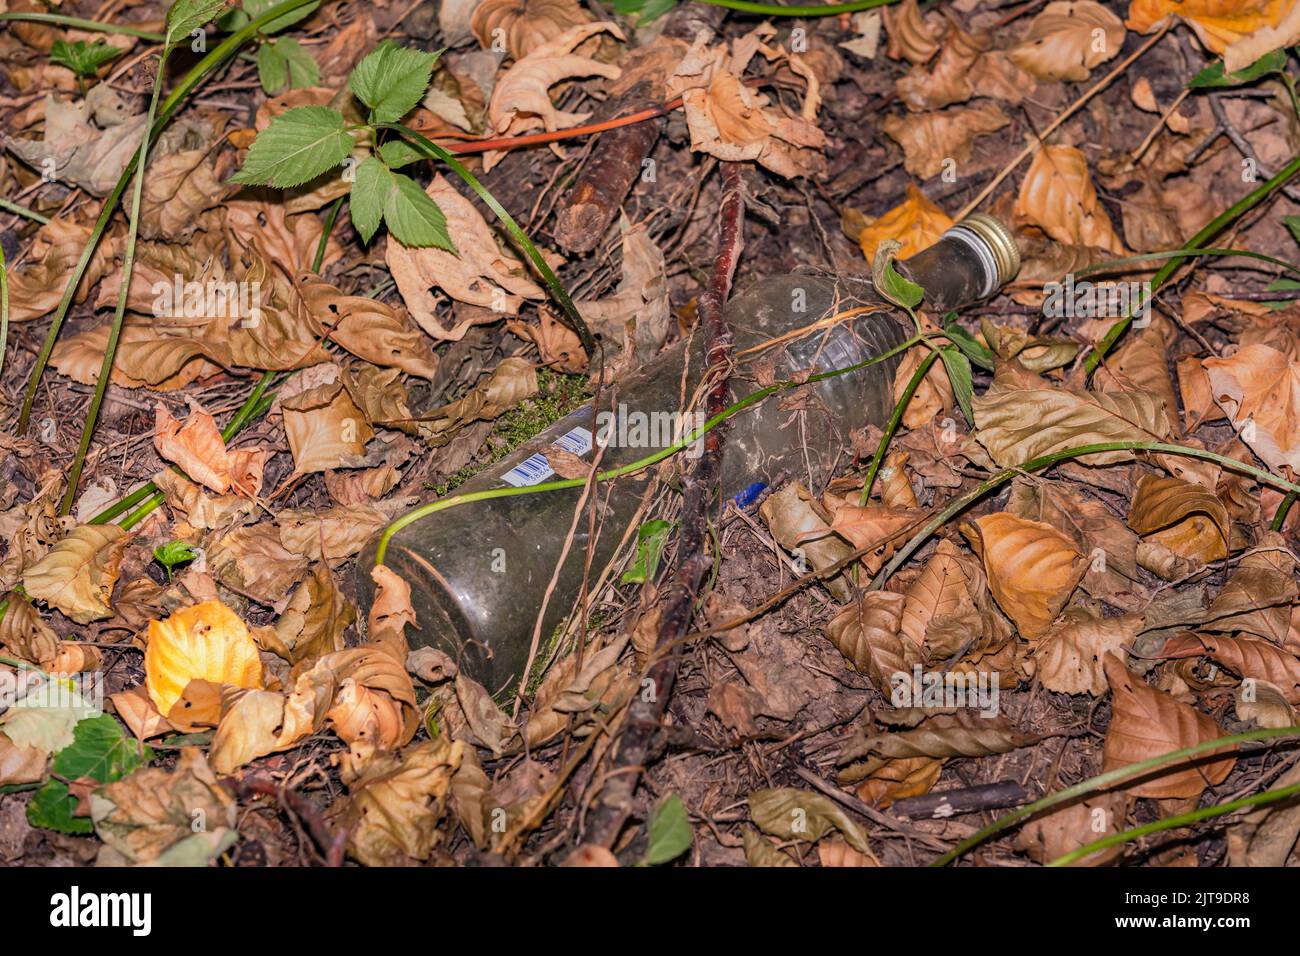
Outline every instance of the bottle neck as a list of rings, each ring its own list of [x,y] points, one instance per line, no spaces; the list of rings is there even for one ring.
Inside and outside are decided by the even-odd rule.
[[[984,214],[974,214],[946,231],[936,243],[897,265],[899,272],[925,289],[925,305],[936,311],[946,311],[963,307],[990,297],[1015,276],[1020,267],[1020,258],[1012,233],[999,221]]]

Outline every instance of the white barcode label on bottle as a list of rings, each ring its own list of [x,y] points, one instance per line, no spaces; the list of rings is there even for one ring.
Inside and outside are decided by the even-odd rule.
[[[536,453],[517,465],[502,476],[501,481],[514,487],[525,487],[538,484],[555,474],[544,454]],[[573,454],[580,456],[587,454],[593,448],[593,437],[591,431],[582,427],[576,427],[556,440],[553,444]]]

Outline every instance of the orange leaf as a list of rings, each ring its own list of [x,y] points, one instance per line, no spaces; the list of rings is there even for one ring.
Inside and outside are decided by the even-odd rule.
[[[907,187],[907,197],[904,202],[885,213],[863,229],[859,235],[859,243],[869,263],[873,260],[875,251],[881,241],[892,239],[903,243],[896,256],[900,259],[906,259],[936,242],[944,232],[954,224],[953,220],[910,182]]]

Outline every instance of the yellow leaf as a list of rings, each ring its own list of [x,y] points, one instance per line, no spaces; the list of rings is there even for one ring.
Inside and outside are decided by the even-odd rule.
[[[167,714],[182,695],[191,680],[197,679],[244,688],[262,688],[262,670],[257,647],[243,621],[231,610],[219,601],[207,601],[181,610],[162,620],[149,622],[149,640],[145,660],[146,684],[150,697],[161,714]]]
[[[859,243],[869,263],[874,259],[875,250],[882,241],[894,240],[903,244],[897,253],[899,259],[905,259],[934,244],[954,222],[945,212],[932,202],[914,185],[909,183],[907,187],[907,197],[904,202],[885,213],[863,229],[859,236]]]
[[[1242,39],[1262,27],[1278,25],[1285,14],[1294,6],[1295,0],[1132,0],[1126,26],[1141,33],[1151,33],[1168,16],[1178,16],[1191,26],[1201,41],[1214,53],[1223,54],[1229,44]]]

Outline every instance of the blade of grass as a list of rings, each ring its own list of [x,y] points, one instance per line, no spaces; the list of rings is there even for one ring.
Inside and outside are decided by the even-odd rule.
[[[1289,737],[1300,736],[1300,727],[1287,727],[1256,730],[1206,741],[1100,774],[1012,811],[977,832],[931,863],[935,867],[944,867],[989,838],[1042,811],[1104,789],[1108,789],[1127,780],[1146,776],[1150,771],[1173,767],[1181,761],[1227,747],[1235,748],[1243,743]]]
[[[164,39],[162,35],[130,26],[57,14],[30,12],[0,12],[0,22],[29,22],[53,25],[88,31],[131,36],[153,42],[161,43]]]
[[[1136,840],[1146,835],[1193,824],[1202,820],[1211,819],[1245,808],[1259,806],[1279,801],[1300,793],[1300,784],[1294,784],[1241,798],[1221,804],[1203,808],[1136,827],[1102,838],[1055,858],[1046,865],[1050,867],[1066,866],[1097,851]]]
[[[1189,246],[1181,249],[1113,259],[1104,261],[1077,271],[1076,278],[1111,271],[1117,266],[1178,258],[1209,256],[1238,257],[1260,260],[1283,268],[1300,276],[1300,267],[1285,260],[1249,250],[1230,248],[1197,248]]]
[[[0,210],[4,210],[33,220],[43,225],[51,222],[50,218],[40,213],[14,202],[0,198]]]
[[[939,352],[936,348],[925,357],[912,376],[894,408],[871,461],[860,497],[859,506],[863,508],[867,505],[871,491],[889,445],[900,424],[906,409],[926,374],[939,356]]]

